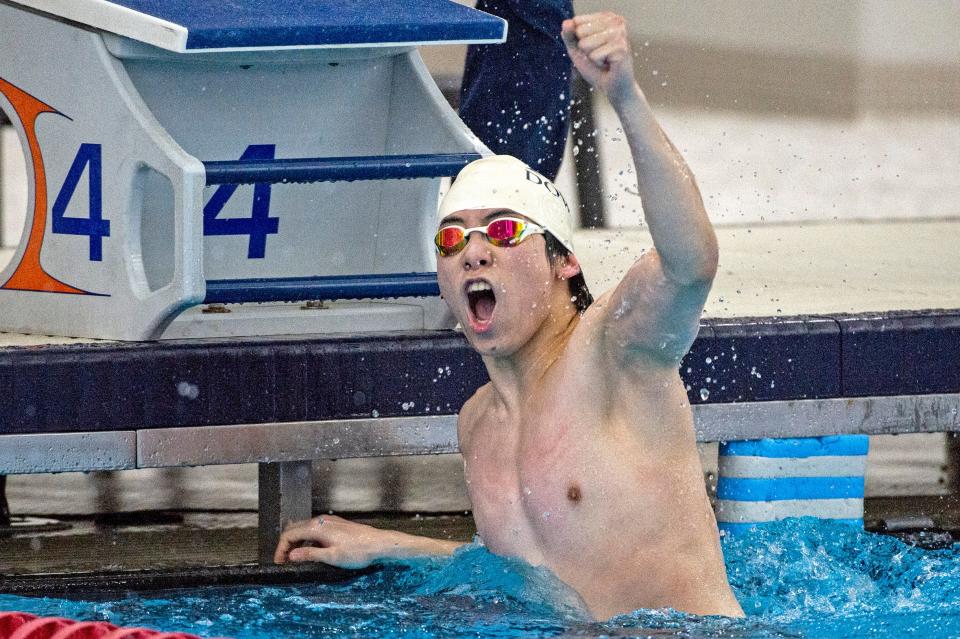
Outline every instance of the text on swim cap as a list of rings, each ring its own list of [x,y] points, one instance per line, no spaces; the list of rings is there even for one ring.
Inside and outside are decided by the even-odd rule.
[[[534,184],[541,185],[552,195],[559,198],[569,213],[570,209],[565,199],[554,184],[546,178],[530,169],[526,169],[526,179]]]

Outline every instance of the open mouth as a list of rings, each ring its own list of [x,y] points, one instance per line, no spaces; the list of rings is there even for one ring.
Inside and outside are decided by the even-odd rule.
[[[467,284],[466,291],[470,315],[470,320],[474,330],[485,330],[491,322],[496,304],[496,297],[491,284],[483,280],[474,280]]]

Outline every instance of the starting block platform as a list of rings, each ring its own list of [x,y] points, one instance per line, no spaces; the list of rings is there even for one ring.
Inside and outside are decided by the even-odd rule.
[[[243,0],[224,5],[182,0],[3,0],[0,5],[4,36],[0,49],[0,105],[9,115],[27,155],[29,205],[24,236],[9,266],[0,276],[0,331],[127,340],[159,339],[182,310],[204,303],[389,299],[345,306],[331,328],[318,319],[312,330],[434,329],[442,324],[430,230],[434,225],[440,180],[488,151],[451,110],[422,63],[416,47],[431,44],[501,42],[507,34],[505,21],[447,0],[415,0],[393,3],[291,0],[281,6],[261,0]],[[173,335],[198,333],[184,328]]]

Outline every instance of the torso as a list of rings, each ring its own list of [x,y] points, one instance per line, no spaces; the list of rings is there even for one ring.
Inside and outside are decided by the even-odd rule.
[[[713,514],[707,497],[694,438],[692,416],[680,378],[674,370],[639,370],[615,380],[605,379],[603,362],[576,330],[565,349],[534,390],[513,414],[503,408],[490,384],[480,389],[461,413],[461,442],[469,491],[479,535],[493,553],[520,557],[535,565],[544,565],[579,592],[597,619],[642,608],[669,607],[699,614],[739,614],[739,608],[727,583]]]

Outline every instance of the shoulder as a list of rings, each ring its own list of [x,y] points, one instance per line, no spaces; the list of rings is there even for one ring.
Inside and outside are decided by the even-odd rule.
[[[594,389],[608,389],[614,394],[609,400],[616,402],[617,389],[625,383],[632,386],[641,386],[651,383],[661,384],[661,374],[674,374],[678,363],[671,359],[657,357],[649,352],[653,349],[638,348],[637,342],[650,341],[649,328],[639,318],[643,316],[650,300],[642,298],[636,300],[624,299],[619,290],[613,289],[602,294],[584,312],[567,346],[564,360],[565,380],[575,385],[582,383]],[[624,331],[625,325],[631,327],[634,331]]]
[[[712,277],[687,281],[677,280],[666,273],[658,252],[653,249],[644,252],[624,276],[617,286],[600,297],[584,314],[593,313],[589,322],[585,322],[603,361],[606,365],[626,370],[655,370],[676,368],[690,347],[699,329],[699,319],[712,283]]]

